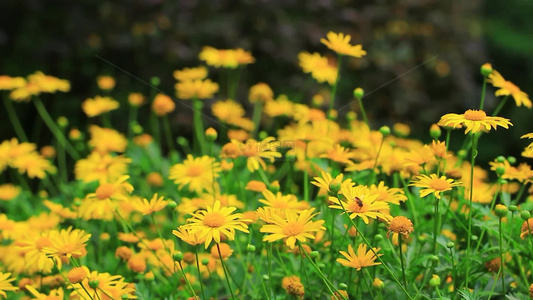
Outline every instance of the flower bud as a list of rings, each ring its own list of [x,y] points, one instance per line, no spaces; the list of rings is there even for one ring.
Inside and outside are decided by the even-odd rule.
[[[438,264],[440,260],[438,256],[434,255],[431,255],[429,258],[432,263],[434,264]]]
[[[339,289],[346,290],[347,289],[347,285],[344,283],[339,283]]]
[[[509,164],[513,165],[517,162],[516,158],[512,156],[508,156],[507,159],[507,160],[509,163]]]
[[[173,255],[173,259],[176,261],[180,261],[183,260],[184,255],[183,254],[182,252],[178,251],[179,252],[175,252]]]
[[[374,278],[372,285],[375,289],[380,290],[382,290],[384,287],[385,286],[383,281],[376,277],[377,278]]]
[[[316,259],[319,257],[319,252],[317,251],[311,251],[310,256],[311,258]]]
[[[490,63],[486,63],[482,65],[480,70],[482,75],[485,77],[488,77],[493,71],[493,69]]]
[[[69,122],[67,118],[63,116],[59,116],[57,120],[57,124],[62,128],[66,128],[68,126]]]
[[[531,218],[531,213],[528,211],[524,210],[520,212],[520,217],[524,220],[529,220],[527,219]]]
[[[262,140],[266,139],[269,135],[266,131],[260,131],[258,135],[259,139]]]
[[[436,287],[440,286],[441,282],[441,280],[439,276],[435,274],[433,274],[431,279],[430,279],[429,283],[431,287]]]
[[[437,139],[441,136],[442,132],[440,126],[439,126],[436,124],[432,124],[430,128],[430,135],[432,138],[436,140]]]
[[[507,216],[508,210],[508,209],[505,205],[499,204],[497,204],[495,208],[495,213],[499,218],[503,218],[503,217]]]
[[[472,235],[471,238],[472,241],[477,241],[478,240],[478,236],[476,235]]]
[[[383,236],[380,234],[376,234],[374,238],[376,243],[377,243],[383,240]]]
[[[161,81],[159,77],[154,76],[154,78],[153,76],[150,80],[151,85],[156,86],[156,87],[160,85]]]
[[[502,176],[505,172],[505,170],[506,172],[505,167],[501,166],[498,166],[495,171],[498,176]]]
[[[177,207],[177,203],[174,201],[169,201],[167,205],[167,207],[170,207],[168,208],[173,209]]]
[[[507,184],[509,182],[505,179],[501,178],[500,177],[497,181],[498,184],[503,185]]]
[[[387,126],[382,126],[379,130],[381,134],[385,137],[389,135],[390,135],[391,131],[389,127]]]
[[[99,281],[97,280],[92,280],[94,281],[89,281],[89,287],[93,289],[94,289],[98,288],[99,284]]]
[[[463,149],[462,149],[458,151],[457,154],[459,158],[464,159],[467,157],[468,152]]]
[[[364,96],[364,90],[362,88],[358,87],[359,88],[354,89],[353,94],[356,99],[362,99]]]
[[[508,211],[514,212],[518,210],[518,207],[515,205],[510,205],[508,209],[510,210]]]
[[[333,196],[336,196],[341,189],[341,182],[337,181],[338,180],[334,180],[330,182],[329,186],[329,190],[332,192]]]
[[[274,181],[270,184],[269,189],[270,190],[274,193],[276,193],[280,191],[280,186],[279,181],[275,180],[277,181]]]
[[[454,242],[451,242],[451,241],[447,243],[446,246],[446,247],[450,249],[455,247],[455,246]]]
[[[336,120],[338,116],[338,114],[337,110],[331,109],[332,110],[328,110],[327,114],[327,118],[330,120]]]
[[[216,140],[218,135],[216,130],[214,128],[210,127],[207,130],[206,128],[205,134],[207,138],[208,141],[212,142]]]
[[[357,114],[355,112],[351,111],[346,114],[346,119],[349,121],[353,121],[357,119]]]
[[[504,163],[506,160],[507,159],[503,156],[499,156],[496,158],[496,162],[500,163]]]
[[[201,261],[202,265],[206,266],[207,265],[209,264],[209,259],[207,258],[203,258]]]
[[[253,253],[254,251],[255,253],[256,247],[253,245],[249,245],[251,244],[247,245],[247,252]]]

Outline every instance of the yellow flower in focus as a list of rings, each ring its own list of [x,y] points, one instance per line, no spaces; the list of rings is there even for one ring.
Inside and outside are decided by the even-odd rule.
[[[115,87],[116,83],[116,81],[113,77],[105,75],[103,76],[99,76],[97,77],[97,81],[98,87],[102,90],[111,90]]]
[[[110,111],[118,109],[120,105],[118,101],[115,100],[110,97],[95,96],[94,98],[89,98],[85,100],[82,104],[82,108],[85,114],[89,117],[94,117]]]
[[[16,291],[19,289],[10,283],[16,279],[17,278],[10,278],[11,274],[12,273],[4,273],[0,272],[0,296],[7,298],[6,290],[7,291]]]
[[[235,240],[235,229],[249,234],[245,221],[249,221],[251,220],[244,219],[242,214],[238,213],[232,214],[236,209],[235,207],[221,207],[220,201],[216,201],[213,206],[208,206],[206,210],[198,210],[193,216],[187,220],[186,229],[190,229],[192,233],[199,232],[199,238],[201,239],[205,238],[205,249],[207,249],[213,240],[217,243],[221,243],[221,236],[225,236],[229,240]]]
[[[487,82],[491,83],[494,87],[499,88],[495,93],[496,96],[507,96],[512,95],[514,99],[517,106],[524,106],[528,108],[532,108],[532,103],[528,96],[525,92],[521,91],[519,87],[518,87],[510,81],[506,81],[498,71],[494,70],[488,77]]]
[[[433,193],[436,198],[440,199],[441,197],[440,193],[447,191],[452,190],[453,187],[460,186],[462,182],[455,181],[455,183],[453,179],[448,179],[444,176],[439,177],[435,174],[431,174],[428,176],[423,174],[416,177],[415,181],[413,181],[409,186],[414,186],[422,188],[420,191],[420,197],[425,197],[430,194]]]
[[[324,44],[330,49],[336,52],[340,55],[346,55],[356,57],[361,57],[367,54],[362,48],[362,45],[359,44],[355,46],[350,44],[351,36],[340,33],[328,32],[327,39],[322,38],[320,41]]]
[[[165,208],[170,201],[168,200],[164,200],[164,196],[158,197],[157,193],[149,200],[145,198],[141,199],[137,199],[137,201],[134,201],[133,204],[134,209],[144,215],[149,215],[153,213],[161,210]]]
[[[86,183],[98,180],[101,183],[113,182],[122,176],[126,174],[131,159],[121,155],[117,156],[113,156],[109,154],[101,154],[98,152],[92,152],[87,158],[78,160],[75,165],[74,173],[77,180],[81,180]]]
[[[260,102],[264,103],[269,102],[273,100],[274,94],[272,90],[268,84],[264,83],[258,83],[252,86],[251,86],[249,90],[249,94],[248,98],[251,103],[255,103]]]
[[[272,215],[272,224],[266,224],[261,227],[260,232],[267,233],[271,233],[264,237],[262,241],[273,242],[281,239],[285,239],[285,244],[291,249],[295,249],[296,240],[304,244],[309,239],[315,239],[315,233],[327,229],[323,226],[324,220],[312,221],[310,220],[319,213],[314,213],[314,208],[310,209],[298,211],[288,210],[287,209],[285,219],[276,214]]]
[[[329,207],[334,209],[345,210],[351,219],[358,217],[362,218],[365,224],[369,224],[369,219],[375,219],[379,218],[388,221],[392,219],[389,212],[390,208],[387,202],[377,201],[379,195],[371,193],[368,187],[360,185],[358,186],[342,186],[341,190],[342,200],[341,200],[336,197],[329,197],[330,204]]]
[[[338,258],[336,261],[344,266],[354,268],[358,271],[362,269],[363,267],[367,267],[382,264],[379,262],[374,262],[378,257],[384,254],[378,253],[381,248],[373,248],[367,252],[367,244],[359,244],[357,251],[357,255],[354,251],[351,245],[348,245],[348,253],[344,251],[338,252],[346,258]]]
[[[110,152],[118,152],[120,153],[125,152],[128,142],[125,136],[113,129],[107,128],[102,128],[95,125],[89,127],[91,138],[88,143],[91,148],[103,155]]]
[[[175,110],[175,105],[174,101],[168,96],[160,93],[155,96],[155,97],[152,103],[152,111],[158,116],[163,116]]]
[[[190,245],[195,246],[201,244],[205,242],[205,236],[204,238],[200,238],[199,234],[201,233],[200,231],[196,231],[189,229],[185,226],[181,226],[176,230],[172,230],[172,234],[174,235],[184,242]]]
[[[212,98],[215,93],[218,92],[219,88],[218,84],[213,82],[209,79],[204,80],[190,80],[176,83],[175,87],[176,91],[176,94],[179,99],[205,99]]]
[[[511,120],[500,117],[495,117],[487,116],[483,110],[468,110],[463,114],[454,114],[452,113],[442,116],[437,125],[442,126],[456,128],[462,128],[462,126],[466,127],[465,134],[471,132],[475,134],[476,133],[484,131],[488,131],[492,129],[496,129],[498,125],[499,126],[506,128],[513,125],[510,121]]]
[[[220,165],[214,158],[208,156],[204,156],[196,158],[189,154],[183,163],[172,166],[169,171],[169,179],[174,180],[174,183],[178,184],[179,189],[183,188],[185,185],[189,185],[189,191],[195,191],[199,193],[205,190],[212,189],[213,182],[214,178],[218,178],[221,170]]]
[[[0,186],[0,201],[8,201],[12,200],[17,197],[20,193],[21,191],[20,187],[16,186],[12,184],[3,184],[1,185]]]
[[[402,235],[405,239],[409,238],[410,233],[414,231],[414,228],[411,220],[403,216],[396,216],[390,221],[388,225],[387,238],[389,237],[392,232],[392,237],[393,241],[398,239],[398,235]]]
[[[196,80],[200,80],[206,78],[208,72],[207,68],[203,66],[198,66],[200,67],[190,68],[185,68],[181,70],[177,70],[173,72],[173,75],[176,80],[181,81]]]

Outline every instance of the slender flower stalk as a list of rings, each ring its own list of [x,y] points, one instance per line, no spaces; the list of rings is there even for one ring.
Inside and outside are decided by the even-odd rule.
[[[195,148],[199,149],[201,154],[204,154],[206,149],[205,148],[205,142],[203,134],[204,134],[204,128],[202,119],[201,115],[201,111],[203,107],[203,102],[200,101],[202,100],[197,99],[193,99],[194,112],[193,113],[193,119],[195,134],[196,139]]]
[[[336,93],[338,85],[338,83],[340,79],[341,63],[342,59],[342,55],[340,54],[338,54],[337,67],[337,75],[334,83],[332,87],[331,94],[331,99],[329,105],[329,111],[331,111],[332,110],[334,106],[334,102],[336,97]]]
[[[402,240],[402,235],[398,235],[399,247],[399,252],[401,265],[402,273],[404,284],[405,287],[407,287],[407,281],[405,271],[404,259],[403,255]]]
[[[465,259],[467,260],[466,268],[465,281],[465,286],[467,290],[468,288],[469,281],[470,261],[471,242],[472,230],[472,217],[473,211],[472,206],[474,190],[474,174],[475,160],[477,153],[477,147],[478,137],[474,132],[471,135],[472,142],[471,157],[470,187],[469,204],[468,206],[469,210],[468,221],[467,244],[466,255]]]
[[[177,262],[180,268],[180,270],[185,281],[186,281],[187,285],[193,294],[195,300],[196,298],[197,300],[197,296],[185,273],[182,265],[181,260]]]
[[[169,148],[173,153],[175,150],[175,149],[172,137],[172,133],[169,120],[168,115],[164,115],[163,118],[163,125],[165,133],[166,139]]]
[[[5,96],[3,98],[5,109],[6,107],[7,114],[19,140],[23,142],[28,142],[28,139],[24,131],[12,102],[7,98],[9,97]]]
[[[220,258],[221,263],[223,267],[224,272],[227,283],[232,299],[236,299],[233,292],[229,279],[229,272],[222,256],[220,248],[219,243],[216,243],[217,250]]]

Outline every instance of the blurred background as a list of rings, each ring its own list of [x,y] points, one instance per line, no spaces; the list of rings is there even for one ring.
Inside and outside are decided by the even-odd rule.
[[[314,1],[276,0],[233,1],[227,0],[186,0],[174,1],[152,0],[103,1],[3,0],[0,4],[0,73],[12,76],[26,76],[37,70],[72,82],[72,92],[42,97],[53,116],[66,115],[74,125],[87,124],[80,107],[83,100],[101,93],[97,90],[96,79],[97,75],[113,75],[118,81],[112,96],[123,103],[125,110],[127,93],[134,92],[150,93],[150,87],[98,57],[109,61],[144,81],[149,81],[152,76],[160,77],[162,90],[174,96],[173,70],[201,65],[197,55],[202,47],[208,45],[217,48],[242,48],[252,52],[257,62],[246,67],[242,76],[236,100],[249,108],[247,99],[248,87],[259,82],[267,82],[277,94],[294,95],[305,86],[308,76],[302,73],[298,65],[297,53],[304,50],[334,56],[319,40],[329,31],[351,34],[353,44],[361,43],[369,55],[359,59],[343,60],[342,77],[336,103],[341,117],[350,110],[359,110],[351,105],[353,88],[360,86],[367,92],[366,109],[374,128],[399,122],[410,124],[413,136],[428,142],[428,127],[446,113],[463,113],[466,109],[478,107],[482,80],[479,69],[483,63],[489,62],[508,80],[513,82],[528,94],[532,94],[533,42],[533,19],[529,17],[533,8],[533,1],[515,0],[432,1],[428,0],[377,1],[321,0]],[[493,159],[498,154],[518,155],[527,142],[517,140],[521,135],[533,131],[531,110],[514,108],[514,101],[510,100],[500,115],[511,119],[515,126],[509,130],[498,130],[482,138],[491,140],[491,147],[480,150],[481,160]],[[47,128],[41,131],[35,108],[30,104],[21,103],[16,106],[27,132],[33,132],[32,142],[49,143]],[[173,121],[180,130],[179,134],[188,135],[187,126],[191,113],[187,107],[179,105]],[[0,111],[1,140],[14,136],[4,111]],[[488,87],[486,110],[490,113],[497,104],[493,87]],[[327,86],[314,84],[305,87],[307,99]],[[218,80],[217,70],[211,69],[209,77]],[[456,141],[463,133],[458,130]]]

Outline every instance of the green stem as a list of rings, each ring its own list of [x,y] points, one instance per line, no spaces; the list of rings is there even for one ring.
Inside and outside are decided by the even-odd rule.
[[[362,98],[357,98],[358,103],[360,107],[361,113],[362,116],[364,121],[368,127],[369,128],[370,128],[366,113],[362,100]]]
[[[375,180],[377,175],[375,171],[376,168],[378,164],[378,160],[384,143],[385,136],[382,135],[382,139],[379,147],[376,156],[373,167],[372,168],[372,173],[369,179],[369,181],[367,185],[373,184]]]
[[[255,103],[253,113],[253,118],[254,128],[251,137],[256,138],[260,123],[263,106],[263,102],[260,101]]]
[[[170,122],[167,115],[164,115],[163,118],[163,125],[167,142],[169,148],[172,152],[175,151],[174,143],[173,142],[171,129],[170,124]]]
[[[17,114],[15,108],[12,103],[11,100],[9,100],[7,96],[4,96],[3,99],[6,110],[11,123],[19,140],[23,142],[28,142],[28,139],[24,131]]]
[[[195,146],[200,148],[201,154],[205,153],[204,127],[201,115],[201,111],[203,106],[203,102],[202,101],[198,99],[194,99],[193,102],[194,107],[193,118],[194,127],[196,139],[196,143]]]
[[[405,272],[404,260],[403,255],[402,242],[402,238],[401,234],[398,235],[399,247],[400,257],[402,273],[404,284],[405,287],[407,287],[407,282]]]
[[[501,260],[500,264],[501,282],[502,282],[503,296],[505,297],[506,292],[505,285],[505,278],[504,267],[503,248],[503,239],[502,224],[502,220],[503,219],[499,218],[499,242],[500,260]]]
[[[439,228],[439,220],[438,222],[439,216],[439,205],[440,199],[435,197],[434,217],[434,225],[433,248],[433,255],[436,255],[437,251],[437,239]]]
[[[80,156],[73,146],[67,140],[60,129],[55,123],[47,111],[41,100],[37,97],[33,97],[33,102],[38,112],[45,123],[52,133],[56,138],[61,146],[65,148],[71,157],[76,161],[80,159]]]
[[[197,296],[186,275],[183,268],[181,261],[178,262],[178,263],[183,277],[192,293],[193,293],[194,299],[197,299]]]
[[[216,243],[217,249],[219,256],[219,258],[222,264],[225,276],[228,286],[232,299],[236,299],[233,292],[229,279],[229,270],[227,270],[227,267],[221,254],[219,243]]]
[[[196,245],[195,248],[196,264],[198,276],[198,279],[200,283],[200,286],[202,295],[202,299],[207,299],[205,295],[203,284],[202,277],[200,270],[199,263],[198,249],[198,245]]]
[[[304,152],[305,150],[304,160],[305,158],[304,171],[304,176],[303,180],[304,190],[304,199],[307,203],[309,200],[309,177],[307,163],[308,159],[307,152],[308,144],[306,141]]]
[[[272,274],[272,262],[271,264],[272,256],[272,243],[270,243],[267,248],[267,254],[268,272],[269,288],[269,292],[268,296],[269,300],[270,298],[273,294],[274,290],[273,291]],[[274,299],[276,298],[274,294]]]
[[[133,125],[137,120],[137,114],[138,110],[137,106],[134,106],[130,105],[128,120],[128,127],[127,136],[129,140],[133,137]]]
[[[481,95],[480,106],[480,110],[483,110],[485,98],[486,86],[487,82],[487,78],[484,78],[483,83],[482,91]]]
[[[339,54],[338,56],[337,73],[336,79],[333,86],[332,87],[331,95],[331,99],[328,112],[332,110],[334,105],[335,98],[339,80],[340,80],[340,75],[341,67],[342,55]]]
[[[493,113],[492,116],[494,116],[498,115],[498,114],[501,110],[505,104],[507,100],[509,97],[508,95],[504,97],[503,100],[502,99]]]
[[[473,211],[472,207],[474,180],[474,172],[475,160],[477,153],[477,141],[476,134],[471,134],[472,143],[471,156],[471,161],[470,184],[470,188],[469,203],[468,207],[469,209],[468,224],[467,243],[466,256],[465,258],[467,261],[466,265],[465,284],[466,289],[468,289],[469,280],[470,262],[470,255],[472,228],[472,219]]]

